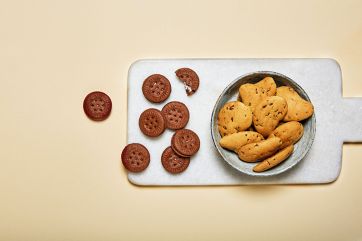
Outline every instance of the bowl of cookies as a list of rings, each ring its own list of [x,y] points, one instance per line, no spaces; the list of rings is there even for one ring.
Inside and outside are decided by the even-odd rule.
[[[304,89],[290,78],[280,73],[268,71],[262,71],[246,74],[236,79],[226,87],[217,100],[212,113],[211,124],[211,133],[214,144],[219,153],[226,162],[242,173],[254,176],[273,176],[285,172],[298,164],[305,157],[312,146],[316,130],[316,121],[313,104]]]

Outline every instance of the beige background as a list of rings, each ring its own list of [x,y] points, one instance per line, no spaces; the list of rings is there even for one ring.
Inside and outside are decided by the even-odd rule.
[[[344,79],[343,86],[345,96],[362,96],[361,70],[362,64],[362,1],[176,1],[143,0],[125,1],[64,0],[60,1],[0,1],[0,104],[1,114],[0,137],[0,240],[147,240],[362,240],[362,188],[362,145],[344,145],[343,150],[343,166],[340,178],[331,185],[309,186],[226,187],[142,188],[131,185],[127,180],[125,171],[120,166],[120,153],[126,142],[126,88],[127,70],[131,63],[139,58],[193,57],[333,57],[341,64]],[[87,93],[98,89],[108,92],[114,103],[113,113],[106,122],[94,123],[86,118],[82,110],[82,100]]]

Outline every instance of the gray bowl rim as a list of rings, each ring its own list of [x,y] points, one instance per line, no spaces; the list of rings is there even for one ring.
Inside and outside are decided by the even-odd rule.
[[[283,78],[288,80],[291,83],[296,86],[304,92],[306,100],[311,102],[309,97],[305,90],[302,87],[289,77],[283,74],[273,71],[253,71],[255,72],[250,72],[240,76],[227,85],[219,96],[214,106],[211,116],[211,120],[210,124],[211,130],[211,135],[214,145],[224,161],[228,163],[232,167],[238,171],[249,176],[260,177],[276,176],[277,175],[285,172],[291,169],[297,165],[307,155],[311,148],[315,138],[316,128],[316,121],[315,112],[311,117],[311,124],[312,128],[311,133],[311,140],[306,147],[302,153],[301,157],[296,162],[289,166],[276,172],[272,173],[264,172],[256,173],[252,173],[246,172],[242,169],[238,167],[228,160],[228,158],[224,155],[222,151],[225,151],[219,144],[216,140],[216,135],[219,133],[215,133],[213,128],[214,124],[214,120],[216,115],[216,110],[219,103],[225,94],[234,84],[242,79],[251,75],[261,74],[266,75],[276,75]]]

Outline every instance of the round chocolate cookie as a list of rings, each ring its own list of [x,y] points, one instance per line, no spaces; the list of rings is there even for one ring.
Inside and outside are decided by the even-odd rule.
[[[171,146],[174,151],[178,154],[185,157],[189,157],[193,155],[199,150],[200,146],[200,142],[199,138],[196,133],[188,129],[180,129],[182,130],[177,130],[174,134],[171,140]]]
[[[195,71],[189,68],[181,68],[175,71],[176,75],[184,84],[186,92],[188,96],[191,95],[196,92],[199,86],[199,78]]]
[[[176,153],[174,151],[171,147],[167,147],[163,152],[161,157],[161,161],[164,168],[164,169],[170,173],[175,174],[180,173],[186,170],[189,165],[190,161],[190,158],[186,157],[182,157],[180,156]]]
[[[85,98],[83,102],[83,108],[85,113],[88,117],[89,118],[95,121],[100,121],[104,120],[110,115],[112,107],[112,103],[110,97],[106,94],[102,92],[98,91],[94,91],[96,92],[89,93]]]
[[[171,85],[169,81],[165,76],[158,74],[153,74],[145,79],[142,86],[142,90],[145,97],[147,99],[152,102],[157,103],[163,102],[165,100],[170,96],[171,90]]]
[[[172,101],[167,104],[163,107],[162,112],[165,118],[166,122],[166,126],[167,128],[175,130],[184,128],[187,124],[189,120],[189,113],[188,109],[185,104],[182,103],[177,101]]]
[[[146,147],[145,147],[141,144],[135,143],[134,143],[127,145],[123,150],[121,156],[122,162],[125,168],[131,172],[140,172],[146,169],[148,166],[150,162],[150,156],[149,152]]]
[[[162,134],[164,131],[166,127],[165,121],[163,115],[159,110],[152,108],[146,110],[140,115],[139,120],[139,125],[141,132],[150,137],[156,137]]]

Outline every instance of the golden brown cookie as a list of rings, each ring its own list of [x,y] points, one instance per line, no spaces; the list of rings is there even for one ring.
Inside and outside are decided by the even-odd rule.
[[[164,76],[160,74],[153,74],[146,78],[143,83],[142,87],[142,91],[146,99],[154,103],[160,103],[167,99],[170,95],[172,90],[171,85],[168,79]]]
[[[266,159],[260,163],[256,165],[253,169],[254,172],[262,172],[271,169],[271,168],[276,166],[288,158],[292,153],[294,149],[294,147],[293,145],[289,145],[289,146],[279,151],[279,152],[272,156]]]
[[[286,100],[281,97],[277,96],[272,96],[266,98],[259,103],[256,107],[253,113],[253,121],[255,129],[261,134],[265,137],[269,136],[273,130],[277,127],[278,123],[282,120],[287,112],[287,104]]]
[[[241,148],[237,150],[238,155],[240,159],[246,162],[254,162],[259,161],[272,155],[277,151],[282,144],[282,142],[280,138],[276,137],[271,137],[271,138],[261,141],[257,143],[253,143],[242,146]]]
[[[254,84],[247,83],[240,86],[239,91],[239,95],[241,100],[245,105],[250,107],[252,112],[253,112],[256,106],[267,96],[265,92],[263,92],[263,89],[259,87]]]
[[[250,127],[252,122],[252,114],[250,108],[242,103],[238,101],[232,101],[234,102],[229,102],[224,105],[219,112],[218,117],[218,129],[221,137],[238,132],[243,131]]]
[[[287,122],[280,125],[273,131],[269,137],[278,137],[282,140],[282,144],[280,148],[282,149],[286,147],[296,143],[302,137],[304,129],[302,124],[296,121],[290,121],[292,122]]]
[[[243,132],[234,133],[223,137],[220,141],[220,145],[224,148],[234,151],[238,150],[238,149],[247,144],[258,142],[264,140],[264,137],[260,134],[256,132],[252,131],[241,131]]]
[[[139,127],[143,134],[144,134],[150,137],[156,137],[162,134],[166,128],[165,120],[163,115],[162,112],[154,108],[150,108],[141,113],[141,114],[139,118]]]
[[[255,84],[257,87],[261,88],[262,92],[266,94],[268,96],[273,96],[277,93],[276,92],[277,87],[275,82],[273,78],[271,77],[265,77],[264,79]]]
[[[314,109],[313,105],[309,102],[300,97],[298,93],[292,88],[287,86],[282,86],[277,88],[277,96],[279,96],[283,98],[287,101],[288,107],[288,111],[284,118],[284,121],[301,121],[306,119],[313,115]]]

